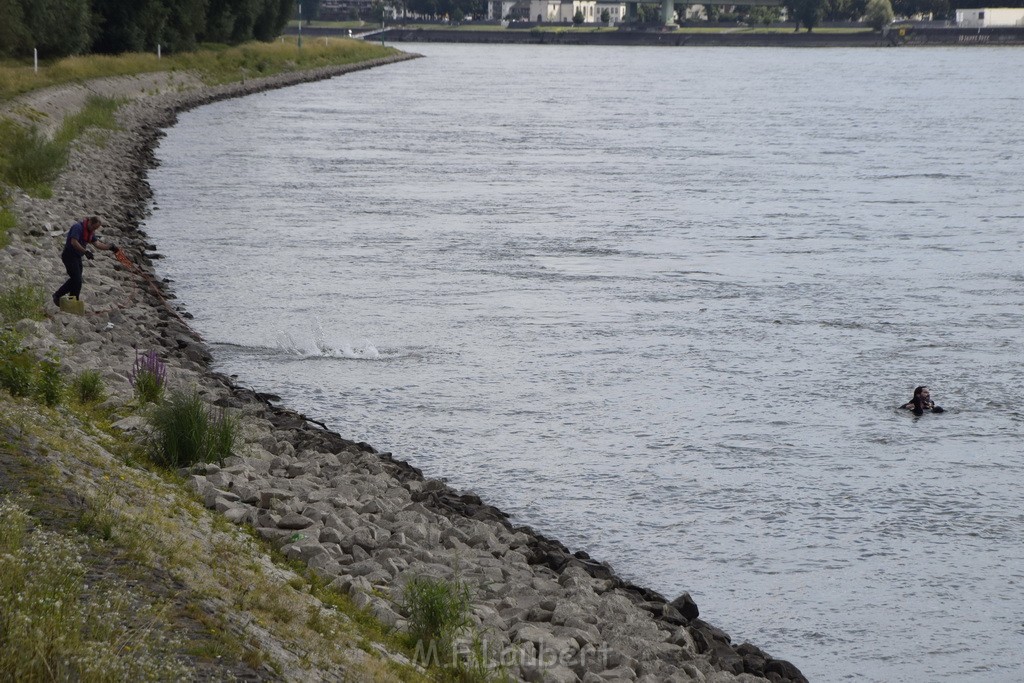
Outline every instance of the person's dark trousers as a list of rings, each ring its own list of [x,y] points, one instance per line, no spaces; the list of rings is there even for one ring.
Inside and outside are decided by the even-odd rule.
[[[83,280],[82,276],[83,268],[82,257],[78,254],[64,252],[61,257],[67,271],[69,278],[55,293],[53,297],[55,301],[59,299],[66,294],[76,297],[80,296]]]

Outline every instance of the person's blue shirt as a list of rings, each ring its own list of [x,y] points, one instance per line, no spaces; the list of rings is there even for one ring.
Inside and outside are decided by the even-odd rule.
[[[73,224],[68,233],[65,245],[65,252],[70,252],[76,255],[80,255],[71,244],[71,240],[74,239],[84,246],[95,241],[96,237],[94,233],[89,233],[87,239],[85,228],[82,220]]]

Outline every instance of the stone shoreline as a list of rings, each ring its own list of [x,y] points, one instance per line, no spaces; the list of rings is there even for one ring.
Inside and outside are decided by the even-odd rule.
[[[797,668],[747,643],[733,645],[728,635],[699,618],[697,607],[686,593],[673,600],[618,578],[608,565],[509,520],[509,516],[470,493],[454,491],[441,481],[426,479],[418,469],[365,443],[349,441],[312,419],[276,404],[275,397],[245,388],[210,370],[211,352],[167,300],[174,297],[165,284],[152,281],[154,247],[139,226],[150,207],[151,192],[145,178],[163,129],[175,123],[176,113],[214,101],[325,78],[415,57],[403,55],[353,66],[327,68],[208,88],[199,85],[139,98],[118,112],[123,129],[110,134],[103,146],[78,146],[48,201],[15,196],[21,230],[13,232],[11,245],[0,252],[0,271],[52,291],[65,277],[58,255],[68,225],[85,214],[104,217],[103,236],[123,248],[146,275],[128,271],[102,251],[87,267],[83,295],[91,311],[83,317],[55,312],[46,321],[18,323],[37,354],[55,349],[68,369],[100,368],[116,406],[133,395],[127,376],[137,352],[156,348],[167,363],[170,388],[199,388],[207,401],[234,411],[241,417],[244,443],[222,468],[211,464],[191,469],[188,483],[206,503],[237,524],[248,524],[290,558],[299,559],[389,626],[401,629],[407,623],[399,605],[402,585],[413,576],[457,578],[470,586],[476,632],[511,677],[531,681],[745,681],[806,681]],[[129,432],[145,428],[139,418],[129,418],[116,425]]]

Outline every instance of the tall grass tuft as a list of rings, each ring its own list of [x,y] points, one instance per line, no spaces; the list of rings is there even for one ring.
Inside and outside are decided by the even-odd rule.
[[[95,370],[85,370],[76,376],[71,384],[71,392],[74,398],[81,404],[86,405],[99,403],[106,399],[106,390],[101,376],[99,372]]]
[[[240,431],[240,425],[237,417],[230,414],[222,407],[210,415],[211,421],[209,439],[209,459],[222,464],[226,458],[230,457],[237,444]]]
[[[456,638],[470,625],[470,603],[468,586],[459,580],[451,581],[429,577],[415,577],[406,584],[403,591],[403,607],[408,617],[410,639],[415,650],[418,663],[431,666],[451,667],[456,662],[455,649]]]
[[[36,368],[36,358],[23,347],[21,337],[15,332],[11,330],[0,330],[0,388],[6,389],[12,396],[31,396],[34,386],[34,376]]]
[[[113,114],[123,101],[99,96],[90,96],[81,110],[76,114],[66,117],[53,139],[49,139],[34,127],[27,127],[11,120],[0,120],[0,179],[9,185],[19,187],[36,196],[47,197],[52,193],[50,186],[66,165],[70,145],[89,128],[116,129],[117,124]]]
[[[81,110],[77,113],[65,118],[55,138],[59,144],[68,145],[83,134],[87,129],[96,128],[111,130],[117,130],[119,126],[115,118],[115,112],[126,100],[95,96],[90,96]]]
[[[221,411],[213,412],[205,404],[197,392],[174,392],[167,401],[155,407],[148,418],[153,431],[150,454],[156,464],[169,468],[185,467],[200,462],[217,462],[221,464],[230,456],[238,438],[239,428],[237,419]]]
[[[53,407],[60,403],[65,393],[65,383],[61,373],[59,360],[54,353],[49,353],[47,357],[38,363],[38,370],[35,385],[36,394],[39,400],[45,405]]]
[[[13,323],[23,319],[41,320],[45,318],[44,305],[47,296],[40,288],[29,285],[19,285],[0,293],[0,322]]]
[[[15,215],[11,209],[11,201],[4,187],[0,187],[0,249],[3,249],[10,244],[10,231],[15,227],[17,223]]]
[[[159,357],[154,349],[140,356],[136,350],[136,358],[129,379],[137,398],[143,403],[156,403],[162,398],[166,379],[166,366]]]
[[[10,120],[0,120],[0,180],[9,185],[20,187],[30,194],[48,199],[51,193],[50,186],[66,164],[68,152],[66,143],[48,139],[33,126],[27,127]]]

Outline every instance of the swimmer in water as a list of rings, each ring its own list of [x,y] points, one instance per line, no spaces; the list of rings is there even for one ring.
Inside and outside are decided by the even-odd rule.
[[[900,406],[901,409],[911,410],[916,415],[920,417],[927,409],[934,413],[944,413],[943,408],[936,406],[930,397],[929,389],[925,386],[919,386],[915,388],[912,400],[904,405]]]

